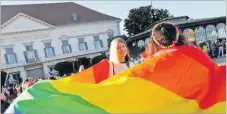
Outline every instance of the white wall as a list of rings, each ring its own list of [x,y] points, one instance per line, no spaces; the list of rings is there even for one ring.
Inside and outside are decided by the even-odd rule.
[[[5,63],[5,58],[4,53],[5,55],[5,49],[3,48],[1,48],[1,64],[2,62]]]
[[[57,55],[62,55],[63,54],[62,47],[61,48],[62,44],[61,40],[56,37],[52,37],[53,40],[52,40],[51,44],[54,48],[56,56]]]
[[[49,27],[43,24],[38,23],[33,20],[29,19],[26,17],[22,15],[18,16],[15,17],[18,17],[14,20],[12,20],[12,22],[1,30],[1,33],[14,32],[23,31],[32,30],[41,29],[45,29],[49,28]]]
[[[45,57],[44,46],[45,48],[43,41],[39,40],[35,41],[35,43],[33,44],[33,48],[37,50],[38,56],[40,58]]]
[[[78,41],[79,40],[75,37],[68,39],[70,41],[68,41],[70,45],[71,43],[72,53],[74,53],[79,52]]]
[[[26,50],[24,45],[19,42],[20,43],[16,43],[14,47],[14,52],[16,53],[18,62],[25,61],[24,53],[22,53]]]
[[[22,67],[17,67],[6,69],[4,69],[5,72],[10,73],[14,73],[20,71],[21,78],[24,80],[28,77],[25,76],[27,75],[25,71],[24,67],[20,66]]]
[[[100,39],[101,39],[103,43],[103,47],[108,47],[108,43],[107,38],[108,40],[108,34],[102,34],[100,35]]]
[[[85,42],[87,42],[88,50],[96,49],[95,48],[94,43],[94,39],[93,36],[85,36],[84,39]]]
[[[114,32],[114,36],[119,35],[118,25],[119,23],[115,21],[107,21],[105,22],[101,22],[85,24],[80,24],[72,26],[55,27],[57,28],[55,29],[36,32],[32,32],[15,34],[2,35],[1,40],[1,51],[2,69],[9,69],[15,67],[16,67],[20,68],[27,64],[23,53],[26,49],[25,48],[24,43],[31,43],[33,44],[33,48],[37,50],[39,59],[44,63],[49,61],[53,62],[54,60],[59,61],[59,59],[70,58],[70,56],[74,56],[83,54],[87,54],[95,51],[93,35],[99,35],[100,39],[102,40],[104,48],[105,47],[107,47],[107,37],[108,39],[107,30],[111,28]],[[7,65],[4,57],[5,51],[4,47],[13,44],[14,44],[14,52],[16,53],[17,57],[18,63],[14,65]],[[45,58],[44,47],[44,43],[42,43],[48,40],[51,41],[52,46],[53,46],[55,51],[56,57],[50,58]],[[65,36],[72,48],[72,53],[70,54],[63,54],[62,49],[62,44],[61,40],[62,40],[61,36]],[[79,52],[78,45],[78,38],[82,38],[81,37],[87,42],[88,46],[88,51],[86,52]],[[46,75],[48,70],[47,65],[43,64],[43,68]],[[8,32],[12,32],[14,31],[10,31]],[[21,70],[23,69],[19,69],[17,70]],[[39,27],[38,25],[36,28]],[[11,72],[10,70],[7,71]],[[23,72],[25,71],[20,71]],[[21,73],[24,74],[26,73]]]

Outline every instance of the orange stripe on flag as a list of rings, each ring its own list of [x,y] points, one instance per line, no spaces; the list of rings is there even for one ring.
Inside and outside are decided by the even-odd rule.
[[[109,74],[109,62],[105,59],[103,60],[99,63],[81,72],[74,74],[72,76],[62,79],[65,81],[79,82],[84,83],[94,83],[92,84],[98,83],[108,78]]]
[[[151,59],[141,64],[136,66],[131,69],[131,76],[135,77],[139,77],[157,84],[183,97],[187,99],[193,99],[197,101],[200,107],[200,108],[204,109],[209,107],[213,105],[218,102],[225,101],[225,82],[222,81],[222,84],[220,84],[219,80],[226,80],[221,78],[226,76],[226,71],[223,70],[219,71],[219,67],[206,55],[200,50],[196,48],[185,46],[180,46],[182,47],[177,47],[170,49],[160,51],[159,53],[163,53],[160,55],[162,56],[156,55]]]
[[[77,73],[71,76],[70,77],[72,82],[76,82],[87,83],[95,83],[95,80],[93,74],[93,68],[91,67],[87,69],[82,72]]]

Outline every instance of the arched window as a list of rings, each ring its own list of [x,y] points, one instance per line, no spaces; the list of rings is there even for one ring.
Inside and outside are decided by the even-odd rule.
[[[148,41],[149,43],[150,38],[149,37],[145,39],[145,45],[147,45]]]
[[[78,19],[78,17],[76,13],[74,13],[73,12],[72,17],[74,21]]]
[[[218,32],[218,38],[226,38],[226,25],[223,23],[219,23],[216,27],[216,28]]]
[[[138,47],[140,47],[140,48],[145,46],[145,44],[143,40],[139,40],[138,43]]]
[[[197,43],[205,42],[206,40],[206,33],[204,28],[200,26],[195,29],[195,34]]]
[[[217,38],[217,34],[216,29],[214,25],[207,25],[206,30],[207,40],[216,40]]]
[[[107,32],[108,38],[110,39],[114,37],[114,30],[110,29],[108,29]]]
[[[189,28],[187,30],[186,28],[183,32],[183,34],[185,37],[186,38],[190,41],[195,41],[195,34],[193,30]]]

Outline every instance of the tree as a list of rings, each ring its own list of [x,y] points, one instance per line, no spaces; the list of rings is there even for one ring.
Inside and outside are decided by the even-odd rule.
[[[145,31],[146,27],[147,28],[153,23],[157,21],[159,21],[166,18],[170,18],[174,16],[167,11],[169,10],[163,9],[158,9],[152,8],[152,6],[150,5],[148,6],[143,6],[138,8],[134,8],[130,10],[129,14],[127,19],[124,20],[124,30],[126,30],[127,31],[129,36],[137,34],[141,32]]]

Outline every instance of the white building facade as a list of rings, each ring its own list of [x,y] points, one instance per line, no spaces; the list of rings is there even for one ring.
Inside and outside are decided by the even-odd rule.
[[[16,76],[20,76],[23,80],[29,77],[41,77],[45,78],[49,74],[50,70],[56,63],[66,61],[75,61],[79,57],[85,56],[89,58],[99,55],[102,53],[108,53],[108,39],[121,34],[120,31],[119,24],[121,20],[119,18],[115,18],[108,20],[94,20],[77,23],[54,25],[45,21],[45,20],[38,19],[22,12],[20,12],[5,22],[1,26],[1,70]],[[80,15],[72,14],[72,20],[76,20],[77,16],[80,17]],[[75,4],[73,3],[66,3],[69,4]],[[64,5],[64,3],[61,4]]]

